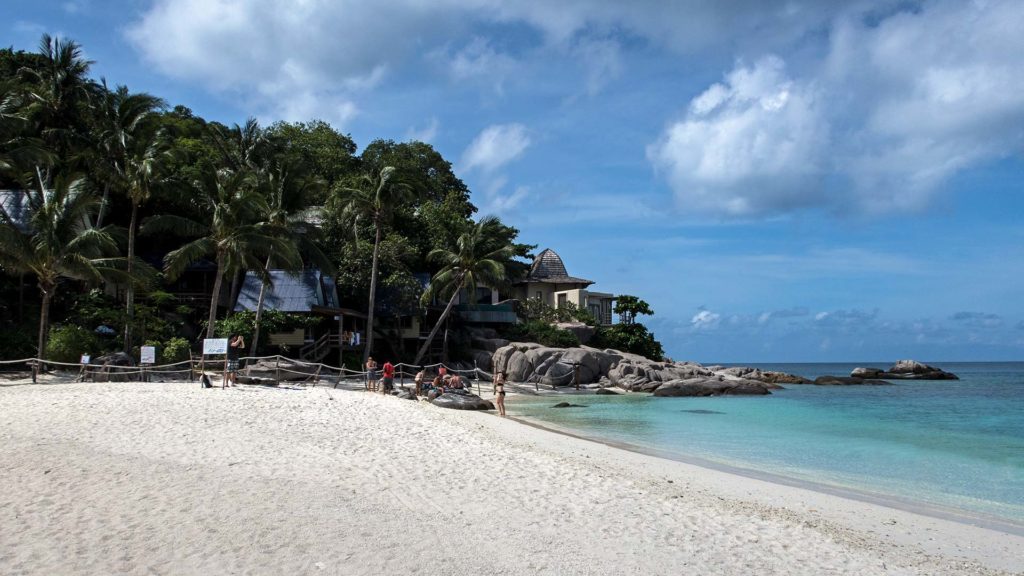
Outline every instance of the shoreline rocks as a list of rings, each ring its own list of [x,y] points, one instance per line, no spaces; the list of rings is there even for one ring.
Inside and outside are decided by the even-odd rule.
[[[959,376],[935,367],[912,360],[899,360],[886,371],[875,368],[868,368],[858,367],[852,371],[851,376],[858,377],[900,380],[959,380]]]

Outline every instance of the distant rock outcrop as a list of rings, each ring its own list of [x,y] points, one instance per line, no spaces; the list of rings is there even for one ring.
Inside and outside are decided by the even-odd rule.
[[[851,373],[851,377],[868,378],[876,378],[890,380],[959,380],[958,376],[938,368],[921,363],[914,360],[899,360],[886,371],[875,368],[857,367]]]
[[[855,377],[829,376],[828,375],[819,377],[814,380],[813,384],[818,385],[826,385],[830,386],[841,385],[890,385],[891,383],[879,379]]]
[[[681,380],[672,380],[664,383],[654,390],[653,395],[661,397],[696,396],[745,395],[765,395],[770,394],[769,385],[763,382],[745,379],[726,380],[719,376],[713,377],[698,377]]]

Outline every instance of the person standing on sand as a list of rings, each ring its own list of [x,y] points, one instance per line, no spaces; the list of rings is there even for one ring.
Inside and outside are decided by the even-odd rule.
[[[493,383],[493,387],[492,392],[495,397],[495,402],[499,411],[499,416],[504,417],[506,416],[504,400],[505,402],[505,392],[504,388],[506,376],[504,371],[497,374]]]
[[[237,386],[237,374],[239,363],[240,351],[245,348],[245,342],[242,334],[237,334],[232,336],[229,342],[227,358],[225,383],[225,387],[232,386]]]
[[[377,362],[371,357],[369,357],[365,365],[366,371],[366,391],[377,391],[377,381],[378,377],[377,372]]]

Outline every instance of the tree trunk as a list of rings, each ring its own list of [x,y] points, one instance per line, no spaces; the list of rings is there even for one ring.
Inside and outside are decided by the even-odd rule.
[[[109,183],[105,183],[104,190],[98,211],[97,221],[95,227],[98,228],[102,228],[107,206],[110,188]]]
[[[370,292],[369,297],[369,305],[367,315],[367,329],[366,340],[363,358],[363,364],[365,365],[371,353],[374,336],[374,317],[375,295],[378,265],[379,248],[381,237],[381,228],[379,219],[376,219],[375,224],[376,231],[374,248],[372,260]]]
[[[229,292],[229,302],[226,313],[226,318],[230,318],[233,313],[234,304],[237,300],[237,291],[240,291],[239,282],[240,270],[235,270],[233,274]]]
[[[262,313],[264,305],[267,282],[262,280],[255,313],[254,326],[254,333],[252,339],[252,356],[257,354],[260,335],[260,325]],[[269,275],[269,268],[271,261],[271,255],[268,255],[264,269],[264,276]]]
[[[224,256],[219,251],[216,258],[217,264],[217,270],[212,293],[208,321],[207,338],[213,338],[215,333],[215,324],[217,309],[224,271]]]
[[[127,278],[126,301],[126,319],[124,333],[124,352],[130,355],[132,350],[132,337],[134,318],[134,307],[135,285],[134,272],[135,242],[137,222],[138,203],[133,201],[130,224],[128,233]]]
[[[461,277],[454,292],[441,316],[429,334],[425,342],[416,355],[413,365],[419,366],[421,360],[426,353],[433,339],[448,316],[454,305],[460,291],[462,282]]]
[[[49,320],[49,312],[52,295],[54,290],[54,286],[48,286],[40,283],[40,289],[42,297],[39,326],[37,350],[37,357],[40,361],[44,358],[46,345]],[[40,364],[37,362],[34,369],[35,374],[38,375],[40,370]]]

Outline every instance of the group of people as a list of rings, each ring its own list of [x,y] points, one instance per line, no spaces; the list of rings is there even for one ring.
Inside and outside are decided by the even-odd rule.
[[[365,364],[366,372],[366,391],[379,392],[383,394],[390,394],[394,389],[394,383],[395,367],[390,361],[386,361],[382,368],[382,377],[378,372],[378,363],[370,356]]]

